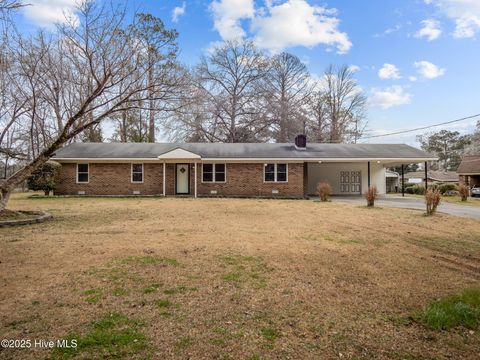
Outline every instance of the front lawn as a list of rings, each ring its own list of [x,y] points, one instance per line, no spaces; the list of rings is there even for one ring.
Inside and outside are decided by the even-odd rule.
[[[134,198],[29,198],[24,194],[16,194],[10,202],[10,209],[47,211],[56,217],[52,222],[0,230],[0,339],[77,339],[78,349],[0,349],[1,359],[76,358],[174,359],[285,359],[343,358],[348,359],[387,359],[476,358],[480,345],[478,318],[478,287],[480,276],[480,227],[478,221],[439,214],[428,218],[416,210],[368,208],[354,204],[293,200]],[[467,320],[463,321],[466,305],[470,306]]]

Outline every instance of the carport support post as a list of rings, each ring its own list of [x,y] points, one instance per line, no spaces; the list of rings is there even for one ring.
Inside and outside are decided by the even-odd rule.
[[[370,188],[371,184],[371,166],[370,161],[368,161],[367,166],[368,182],[368,188]]]
[[[195,162],[194,165],[194,197],[197,198],[197,162]]]
[[[404,166],[402,163],[401,168],[401,174],[402,190],[402,197],[406,196],[405,195],[404,177]]]
[[[167,163],[163,162],[163,196],[166,196],[166,164]]]
[[[428,187],[428,164],[425,160],[424,166],[425,178],[425,192],[427,191]]]

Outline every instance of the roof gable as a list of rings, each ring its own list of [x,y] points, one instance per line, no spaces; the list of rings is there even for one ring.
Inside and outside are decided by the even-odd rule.
[[[174,149],[166,152],[158,156],[158,159],[165,159],[163,160],[172,159],[201,159],[201,156],[197,154],[187,150],[180,148],[176,148]]]

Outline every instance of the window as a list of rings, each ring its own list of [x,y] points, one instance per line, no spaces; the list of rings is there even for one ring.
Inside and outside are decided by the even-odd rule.
[[[226,182],[226,165],[224,164],[208,164],[204,163],[206,164],[202,164],[202,182]]]
[[[89,164],[77,164],[77,182],[80,183],[88,183],[89,181]]]
[[[288,182],[288,164],[265,164],[264,169],[264,181],[267,182]]]
[[[144,169],[143,164],[132,164],[131,167],[131,182],[136,183],[142,183],[143,181],[143,171]]]

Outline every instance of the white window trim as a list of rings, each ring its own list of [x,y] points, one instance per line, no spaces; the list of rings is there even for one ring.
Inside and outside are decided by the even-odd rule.
[[[76,166],[76,183],[79,184],[88,184],[90,179],[90,164],[88,163],[77,163]],[[83,175],[84,173],[88,174],[88,181],[79,181],[79,173],[78,168],[79,170],[79,165],[87,165],[88,169],[88,171],[86,172],[81,172]]]
[[[212,183],[226,183],[227,181],[227,167],[226,163],[201,163],[201,183],[211,184]],[[206,165],[204,164],[212,165],[212,170],[213,172],[212,177],[212,181],[204,181],[203,178],[203,165]],[[215,176],[216,171],[215,170],[216,164],[219,164],[224,165],[224,169],[225,179],[224,181],[216,181]]]
[[[145,177],[144,170],[144,165],[143,163],[132,163],[131,166],[131,183],[144,183],[144,175]],[[134,181],[133,178],[133,173],[134,175],[133,169],[133,165],[137,165],[140,164],[142,167],[142,181]]]
[[[266,183],[288,183],[289,175],[289,168],[288,163],[265,163],[263,167],[263,182]],[[286,181],[278,181],[277,178],[277,165],[280,164],[285,164],[286,166]],[[266,172],[265,171],[268,164],[273,164],[274,166],[274,181],[267,181],[265,180],[265,176]]]

